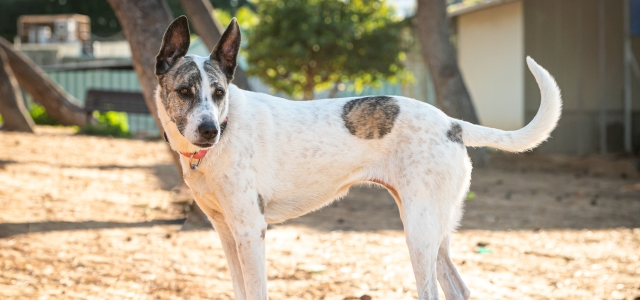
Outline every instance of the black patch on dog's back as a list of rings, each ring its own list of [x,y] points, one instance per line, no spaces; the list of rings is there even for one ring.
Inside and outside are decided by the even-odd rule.
[[[455,122],[453,122],[450,128],[447,132],[447,137],[450,141],[464,145],[462,137],[462,130],[461,125]]]
[[[392,97],[384,96],[368,97],[360,98],[348,101],[343,107],[342,118],[345,122],[345,126],[351,134],[363,139],[378,139],[382,138],[392,130],[395,120],[399,114],[400,110],[397,100]]]
[[[262,215],[263,214],[264,216],[264,201],[263,197],[259,194],[258,195],[258,203],[259,209]]]

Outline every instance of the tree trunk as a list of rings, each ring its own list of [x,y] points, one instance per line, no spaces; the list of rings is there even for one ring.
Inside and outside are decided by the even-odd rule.
[[[309,101],[314,99],[314,93],[312,89],[306,88],[304,89],[303,100]]]
[[[213,13],[213,8],[208,0],[180,0],[181,5],[185,12],[196,33],[204,43],[210,51],[212,51],[221,37],[223,32],[222,27],[214,16]],[[233,82],[236,85],[240,88],[246,90],[251,90],[246,75],[242,69],[238,67],[235,72]]]
[[[213,14],[213,8],[209,0],[180,0],[181,5],[184,10],[186,15],[193,26],[193,29],[211,52],[214,49],[222,35],[223,28]],[[205,227],[212,227],[208,219],[202,210],[194,203],[192,206],[192,210],[189,214],[185,223],[181,230],[187,230]],[[245,73],[239,66],[235,71],[233,81],[239,88],[246,90],[251,90]]]
[[[427,64],[435,87],[437,105],[444,112],[451,117],[478,124],[479,122],[476,112],[459,70],[456,54],[456,50],[450,40],[449,21],[446,10],[447,6],[446,0],[417,0],[417,10],[416,14],[417,26],[417,37],[421,44],[423,58]],[[484,166],[488,164],[488,156],[483,147],[475,149],[469,149],[469,153],[475,166]]]
[[[303,88],[303,100],[313,100],[314,98],[314,88],[315,86],[313,69],[310,68],[307,72],[306,75],[306,80],[305,84]]]
[[[327,98],[336,98],[336,97],[340,90],[339,88],[340,82],[338,81],[339,82],[335,82],[333,86],[329,92]]]
[[[142,90],[145,101],[158,128],[162,132],[162,125],[157,114],[157,108],[155,102],[155,91],[158,83],[155,73],[155,58],[160,48],[163,35],[166,29],[173,20],[172,14],[165,0],[138,0],[134,1],[124,0],[108,0],[108,1],[120,23],[124,34],[130,45],[133,65],[138,77]],[[182,174],[180,161],[177,153],[168,148],[171,154],[178,171]]]
[[[20,87],[32,96],[34,101],[42,105],[53,119],[63,125],[71,125],[82,126],[86,124],[86,115],[82,107],[78,105],[79,101],[62,89],[55,83],[49,80],[45,72],[32,61],[24,54],[14,50],[12,45],[5,39],[0,36],[0,47],[6,54],[9,65]]]
[[[162,130],[162,125],[156,113],[157,109],[155,102],[155,90],[158,84],[155,69],[156,56],[160,48],[165,30],[173,20],[172,14],[165,0],[108,0],[118,19],[123,29],[124,34],[130,44],[133,64],[138,76],[146,103],[150,110],[159,129]],[[212,228],[206,217],[194,202],[192,209],[182,229],[188,229],[196,227],[203,227]],[[169,149],[180,174],[182,174],[179,155]]]
[[[33,133],[34,122],[33,121],[25,107],[22,95],[19,91],[19,87],[8,63],[8,60],[4,50],[0,49],[0,115],[2,116],[3,122],[2,130],[11,131],[15,131]]]

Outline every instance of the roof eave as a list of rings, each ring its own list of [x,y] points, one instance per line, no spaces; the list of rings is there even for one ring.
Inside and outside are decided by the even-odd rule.
[[[472,4],[468,4],[462,3],[448,6],[448,17],[454,17],[474,12],[484,9],[490,8],[496,6],[502,5],[510,2],[517,1],[515,0],[486,0],[481,2]]]

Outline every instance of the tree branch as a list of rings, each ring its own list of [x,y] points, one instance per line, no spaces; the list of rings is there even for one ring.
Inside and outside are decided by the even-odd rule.
[[[86,115],[78,100],[62,89],[55,83],[48,78],[45,72],[25,55],[13,49],[13,46],[5,39],[0,36],[0,47],[6,54],[8,63],[19,85],[28,93],[33,97],[33,100],[45,107],[46,113],[62,125],[71,125],[82,126],[86,124]]]
[[[11,131],[15,131],[33,133],[34,122],[33,121],[25,107],[22,95],[19,91],[19,87],[8,63],[8,60],[4,50],[0,49],[0,114],[3,118],[3,123],[2,130]]]

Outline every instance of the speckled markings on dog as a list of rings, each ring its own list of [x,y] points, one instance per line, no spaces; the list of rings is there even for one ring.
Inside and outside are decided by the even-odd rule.
[[[464,145],[462,138],[462,130],[461,126],[457,123],[453,121],[450,128],[447,132],[447,137],[453,142],[458,143]]]

